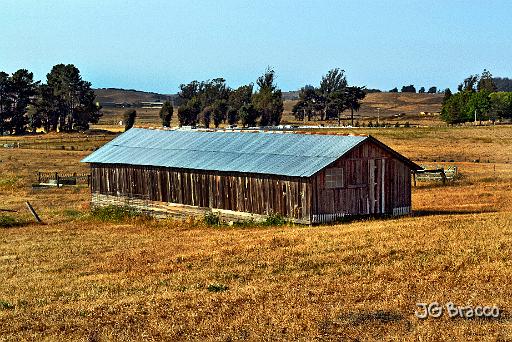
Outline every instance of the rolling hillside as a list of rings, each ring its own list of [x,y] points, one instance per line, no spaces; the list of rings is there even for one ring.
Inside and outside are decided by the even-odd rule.
[[[147,92],[130,89],[128,90],[124,89],[112,88],[101,88],[97,89],[93,89],[96,95],[96,101],[100,102],[100,104],[107,103],[127,103],[131,104],[141,102],[151,102],[164,101],[172,98],[175,95],[170,95],[160,94],[152,92]]]
[[[385,117],[397,114],[417,115],[421,112],[440,112],[443,94],[395,93],[381,92],[383,93],[370,93],[364,100],[359,114],[363,116],[373,116],[377,114],[379,107],[381,116]],[[133,103],[149,101],[163,101],[176,97],[176,94],[161,94],[150,92],[112,88],[102,88],[94,90],[96,94],[98,102],[103,103],[107,102],[124,103]],[[290,110],[296,101],[297,92],[283,92],[283,97],[285,101],[285,109]]]
[[[381,119],[390,122],[398,121],[403,122],[407,121],[413,123],[430,125],[440,121],[438,115],[434,114],[421,115],[421,113],[438,113],[441,109],[443,94],[395,93],[381,92],[383,93],[369,93],[363,101],[361,108],[354,116],[355,120],[363,122],[370,121],[376,121],[379,114]],[[122,118],[122,114],[125,109],[112,107],[112,103],[123,103],[136,104],[142,102],[158,102],[176,98],[177,94],[161,94],[150,92],[109,88],[95,89],[98,102],[104,106],[102,124],[116,125]],[[283,92],[284,103],[283,124],[298,124],[291,111],[296,102],[297,92]],[[159,123],[158,113],[159,109],[138,109],[138,124],[154,125]],[[178,125],[176,114],[173,119],[173,125]],[[349,118],[350,112],[346,111],[343,119]]]

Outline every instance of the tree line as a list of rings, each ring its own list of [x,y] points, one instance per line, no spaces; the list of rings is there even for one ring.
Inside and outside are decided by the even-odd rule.
[[[225,79],[221,78],[204,81],[193,81],[187,84],[181,84],[178,96],[174,103],[177,108],[177,115],[180,126],[188,126],[219,127],[223,122],[233,126],[239,124],[244,127],[265,126],[274,126],[280,124],[284,108],[282,92],[275,84],[275,71],[268,68],[256,81],[257,90],[252,83],[232,89],[226,85]],[[366,87],[349,86],[344,71],[340,69],[332,69],[323,77],[318,88],[311,86],[304,86],[299,93],[299,101],[293,108],[293,112],[296,118],[303,120],[306,116],[309,121],[315,117],[321,120],[340,119],[343,112],[350,109],[352,120],[354,111],[359,110],[361,101],[366,95]],[[160,112],[163,127],[169,127],[174,111],[174,106],[170,101],[166,101]],[[124,115],[125,129],[131,128],[135,122],[136,116],[136,110],[127,110]]]
[[[434,94],[438,93],[438,89],[436,86],[432,86],[427,90],[423,86],[419,88],[418,93],[423,93]],[[410,84],[412,85],[406,85],[402,86],[401,91],[403,93],[416,93],[416,89],[414,85]],[[391,93],[398,93],[398,88],[396,87],[388,91]]]
[[[201,125],[208,128],[212,126],[218,128],[223,122],[233,126],[239,123],[245,127],[279,125],[284,111],[282,93],[275,83],[275,73],[273,69],[268,68],[256,81],[257,88],[256,92],[252,83],[233,89],[228,86],[224,78],[216,78],[211,80],[201,81],[195,80],[187,84],[180,84],[178,96],[174,103],[177,108],[177,114],[180,126],[192,126]],[[164,127],[169,127],[174,113],[173,103],[166,101],[160,111],[160,118]],[[136,110],[127,110],[124,115],[125,126],[126,130],[132,127],[136,118]]]
[[[299,120],[309,120],[313,119],[326,120],[337,119],[340,124],[342,113],[347,110],[351,110],[351,121],[354,126],[353,116],[354,111],[358,111],[362,100],[366,95],[365,87],[349,86],[346,78],[345,71],[338,68],[329,71],[322,78],[318,87],[307,85],[302,88],[299,93],[299,100],[294,106],[292,110],[295,117]]]
[[[448,89],[445,92],[442,105],[441,118],[449,124],[454,124],[467,122],[476,120],[480,121],[485,120],[495,120],[499,119],[512,118],[512,92],[499,92],[494,79],[489,71],[484,69],[481,75],[471,75],[458,85],[458,92],[454,94]]]
[[[34,132],[41,127],[46,132],[56,131],[65,132],[84,130],[88,129],[90,123],[97,123],[101,116],[100,107],[95,101],[95,95],[91,87],[91,83],[83,80],[78,69],[73,64],[57,64],[47,75],[45,84],[34,80],[33,73],[25,69],[21,69],[11,74],[0,71],[0,135],[9,134],[22,134],[28,131]]]

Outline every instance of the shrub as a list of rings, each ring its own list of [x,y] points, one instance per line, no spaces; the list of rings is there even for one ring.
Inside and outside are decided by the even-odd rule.
[[[229,289],[227,285],[217,283],[213,283],[209,285],[208,284],[207,290],[210,292],[221,292],[226,291]]]
[[[407,121],[406,123],[405,121],[404,127],[409,128],[410,127],[410,123]]]
[[[286,219],[281,215],[272,213],[273,214],[268,215],[268,216],[264,222],[263,225],[275,226],[278,225],[283,225],[287,223]]]
[[[82,216],[82,212],[79,211],[74,209],[65,209],[63,213],[66,216],[72,218],[78,218]]]
[[[7,215],[0,215],[0,228],[8,228],[21,226],[25,224],[27,222],[25,222],[18,220],[17,219]]]
[[[103,207],[96,207],[92,209],[91,213],[93,217],[102,221],[116,221],[114,222],[122,221],[128,219],[133,218],[140,215],[140,213],[134,209],[127,206],[120,206],[111,205]]]
[[[221,223],[219,215],[212,213],[206,213],[204,216],[204,220],[205,224],[212,226],[219,226]]]
[[[6,301],[2,300],[0,300],[0,309],[3,310],[12,310],[16,307],[14,305]]]
[[[250,227],[255,226],[258,224],[253,220],[255,219],[252,219],[248,220],[238,220],[233,222],[233,226],[240,227]]]

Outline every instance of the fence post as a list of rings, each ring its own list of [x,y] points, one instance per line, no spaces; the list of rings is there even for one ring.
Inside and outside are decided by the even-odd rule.
[[[440,172],[441,174],[443,185],[447,184],[446,183],[446,179],[447,181],[446,175],[443,168],[442,170],[441,168],[441,172]]]
[[[27,207],[38,223],[41,223],[42,221],[37,214],[34,209],[28,201],[25,202]]]

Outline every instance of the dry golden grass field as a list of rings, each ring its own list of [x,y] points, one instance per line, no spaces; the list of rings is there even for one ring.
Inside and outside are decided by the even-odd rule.
[[[419,183],[413,190],[413,215],[401,218],[363,220],[328,226],[273,226],[211,227],[198,220],[152,220],[144,216],[104,222],[90,213],[88,187],[32,190],[35,171],[87,171],[78,161],[113,136],[47,135],[0,139],[0,208],[19,212],[0,212],[0,224],[13,226],[0,228],[0,340],[125,341],[133,340],[156,341],[312,340],[465,341],[512,341],[512,126],[493,127],[360,129],[356,133],[370,133],[403,154],[423,165],[458,165],[462,178],[445,186],[433,183]],[[416,303],[434,301],[464,305],[497,305],[502,312],[498,319],[451,319],[445,314],[441,318],[421,320],[415,317]],[[43,219],[44,225],[34,224],[24,205],[28,199]],[[21,148],[1,148],[3,143],[21,142]]]

